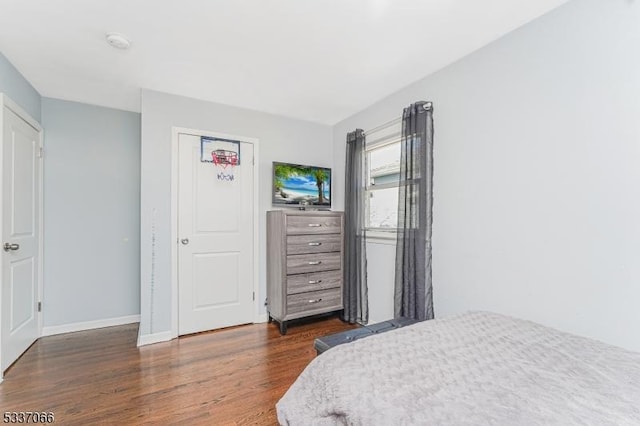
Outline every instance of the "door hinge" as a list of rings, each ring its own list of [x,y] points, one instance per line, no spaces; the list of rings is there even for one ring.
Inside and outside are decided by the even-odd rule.
[[[255,157],[252,157],[252,165],[255,165]]]
[[[253,292],[253,296],[252,300],[255,301],[255,292]]]
[[[43,147],[39,147],[37,153],[37,158],[43,158],[44,152]]]
[[[42,312],[42,302],[38,302],[37,305],[37,310],[38,312]]]

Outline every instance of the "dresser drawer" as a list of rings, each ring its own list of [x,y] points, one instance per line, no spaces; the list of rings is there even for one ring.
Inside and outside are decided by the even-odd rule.
[[[291,275],[287,277],[287,293],[288,295],[312,291],[324,290],[331,288],[341,287],[342,281],[342,271],[338,270],[330,271],[314,273]]]
[[[296,294],[287,296],[287,317],[303,316],[343,309],[342,302],[342,292],[340,288],[330,289]],[[303,315],[296,315],[298,314],[305,314]]]
[[[287,264],[287,275],[294,274],[299,274],[312,272],[316,272],[341,269],[341,252],[333,252],[331,253],[305,254],[303,255],[288,255],[286,260]]]
[[[300,216],[291,216],[287,217],[287,227],[286,231],[288,235],[311,234],[337,234],[341,233],[341,216],[320,216],[302,215]]]
[[[287,254],[302,254],[328,252],[339,252],[342,248],[342,243],[341,234],[321,234],[317,235],[291,235],[287,237]]]

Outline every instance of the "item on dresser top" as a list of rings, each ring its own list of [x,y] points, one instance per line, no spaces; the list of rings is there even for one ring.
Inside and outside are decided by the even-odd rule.
[[[267,277],[268,309],[269,320],[278,320],[281,334],[286,334],[288,321],[320,314],[343,310],[343,212],[307,211],[267,211]]]
[[[314,206],[322,206],[326,208],[331,208],[331,169],[324,167],[294,164],[289,163],[273,162],[273,171],[272,204],[275,206],[281,205],[294,207],[298,207],[301,202],[305,202],[309,205]]]

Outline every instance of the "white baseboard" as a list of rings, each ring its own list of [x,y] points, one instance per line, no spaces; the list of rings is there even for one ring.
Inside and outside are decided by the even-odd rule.
[[[137,345],[138,347],[147,345],[169,341],[173,339],[178,337],[177,332],[173,331],[166,331],[157,333],[143,335],[139,335]],[[264,313],[259,315],[253,323],[266,323],[268,320],[268,314]]]
[[[164,331],[166,332],[152,333],[154,334],[139,335],[137,343],[137,347],[158,343],[165,342],[171,340],[176,337],[172,331]]]
[[[46,326],[42,328],[41,337],[61,334],[88,330],[128,324],[135,323],[140,321],[140,315],[129,315],[131,316],[126,316],[106,319],[66,324],[54,326]]]

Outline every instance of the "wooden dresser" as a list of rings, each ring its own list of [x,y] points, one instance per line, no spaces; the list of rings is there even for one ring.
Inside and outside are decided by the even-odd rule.
[[[281,334],[286,334],[287,321],[313,315],[342,310],[343,306],[343,217],[343,212],[290,210],[292,211],[267,211],[267,285],[269,321],[274,320],[279,321]]]

